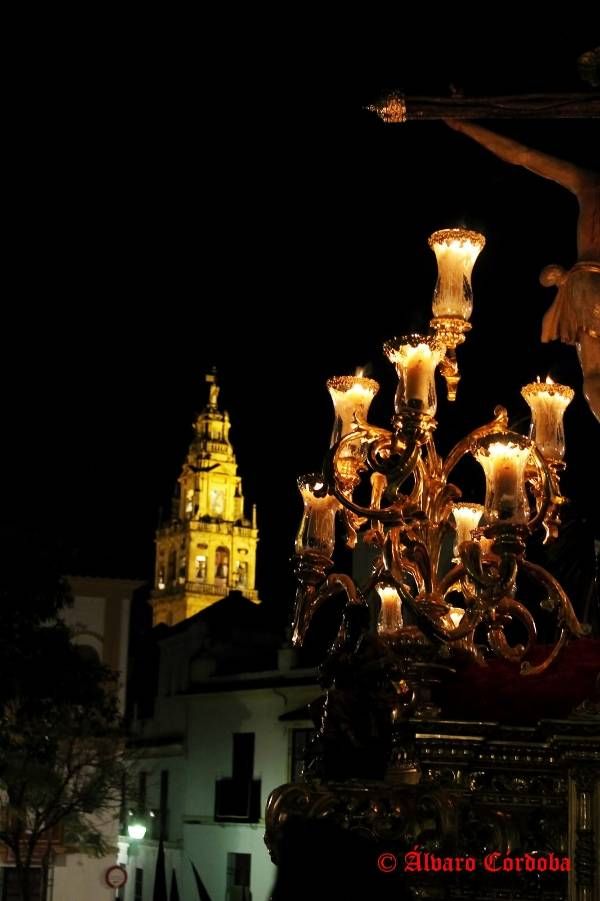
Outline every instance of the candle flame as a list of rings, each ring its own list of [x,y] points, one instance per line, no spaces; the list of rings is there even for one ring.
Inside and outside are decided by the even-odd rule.
[[[397,634],[403,628],[402,607],[402,602],[397,591],[393,586],[383,583],[379,583],[376,587],[376,589],[381,601],[381,606],[377,626],[378,633],[383,637],[391,637]]]
[[[355,372],[355,377],[360,378],[364,376],[365,367],[356,367]]]
[[[382,601],[391,602],[395,602],[401,605],[401,600],[396,589],[393,586],[377,584],[376,589]]]
[[[546,384],[555,384],[554,380],[548,375],[547,374],[546,380]]]
[[[498,441],[489,444],[488,449],[489,456],[491,460],[507,460],[512,458],[517,459],[522,455],[529,454],[530,450],[527,446],[523,447],[517,444],[507,441],[504,442]]]
[[[448,617],[451,622],[453,627],[455,628],[459,626],[465,612],[463,608],[450,608],[448,615]]]

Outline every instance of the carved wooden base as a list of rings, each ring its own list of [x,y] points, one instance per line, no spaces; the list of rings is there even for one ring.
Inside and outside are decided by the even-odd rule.
[[[265,840],[275,863],[285,857],[287,836],[291,824],[303,823],[305,845],[293,849],[303,870],[310,872],[316,849],[311,848],[311,833],[328,824],[328,835],[341,856],[346,844],[363,868],[363,883],[383,898],[381,886],[396,887],[397,896],[424,899],[519,899],[523,901],[600,901],[600,887],[597,857],[600,832],[600,734],[596,720],[545,721],[534,727],[502,727],[497,724],[441,721],[410,721],[422,778],[418,785],[392,785],[388,782],[311,782],[281,786],[272,793],[267,806]],[[320,874],[314,870],[314,897],[319,897]],[[464,869],[464,860],[473,860],[471,872]]]

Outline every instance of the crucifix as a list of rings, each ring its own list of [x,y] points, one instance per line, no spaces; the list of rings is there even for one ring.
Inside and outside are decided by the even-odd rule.
[[[575,195],[579,205],[577,232],[578,259],[569,270],[555,264],[544,267],[539,277],[543,286],[557,286],[557,295],[542,321],[542,342],[557,340],[576,346],[584,378],[583,391],[592,412],[600,422],[600,174],[531,148],[474,123],[469,119],[504,118],[600,118],[600,93],[596,91],[578,94],[530,95],[508,97],[466,98],[458,95],[448,98],[404,97],[397,93],[391,94],[380,103],[369,107],[385,122],[396,123],[411,120],[441,119],[451,128],[468,136],[503,160],[554,181]]]

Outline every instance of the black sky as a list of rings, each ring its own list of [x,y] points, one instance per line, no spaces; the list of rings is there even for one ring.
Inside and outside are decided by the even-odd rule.
[[[573,348],[539,344],[540,320],[552,297],[536,281],[540,268],[550,262],[574,263],[576,201],[556,185],[501,162],[438,122],[386,127],[362,108],[382,92],[395,86],[414,94],[448,93],[450,83],[470,94],[580,89],[575,63],[578,54],[596,44],[583,29],[552,43],[412,40],[408,35],[392,40],[382,27],[351,45],[263,41],[238,54],[222,33],[211,65],[205,61],[213,34],[202,33],[197,43],[156,34],[150,47],[137,42],[55,57],[33,89],[18,189],[21,195],[9,248],[17,275],[9,294],[5,340],[4,523],[12,526],[31,518],[61,537],[75,553],[73,567],[90,575],[150,577],[157,510],[167,503],[190,437],[193,415],[205,404],[204,372],[217,365],[247,499],[258,502],[261,535],[259,586],[267,599],[289,605],[289,585],[284,577],[299,509],[294,478],[320,465],[331,425],[325,378],[370,363],[383,388],[373,418],[388,422],[394,372],[381,353],[382,339],[427,326],[436,265],[426,239],[434,229],[460,224],[483,231],[489,241],[475,268],[473,331],[459,358],[463,373],[458,404],[450,408],[440,390],[439,439],[443,450],[466,430],[490,418],[495,403],[506,404],[515,422],[527,413],[518,387],[547,372],[581,390],[581,377]],[[507,134],[590,167],[599,165],[599,121],[489,123]],[[580,396],[567,413],[569,490],[583,516],[592,517],[599,482],[585,482],[585,467],[600,458],[600,430]]]

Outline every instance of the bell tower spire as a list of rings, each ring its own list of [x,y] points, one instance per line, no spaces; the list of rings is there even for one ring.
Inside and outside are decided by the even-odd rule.
[[[152,594],[153,624],[165,623],[173,625],[199,612],[224,596],[232,589],[239,590],[252,601],[259,603],[258,593],[255,589],[255,567],[258,531],[254,514],[250,520],[245,515],[241,478],[237,474],[236,457],[229,439],[230,420],[227,412],[219,408],[219,387],[215,369],[204,377],[209,387],[207,404],[194,422],[194,434],[179,479],[170,522],[158,528],[156,535],[155,587]]]

